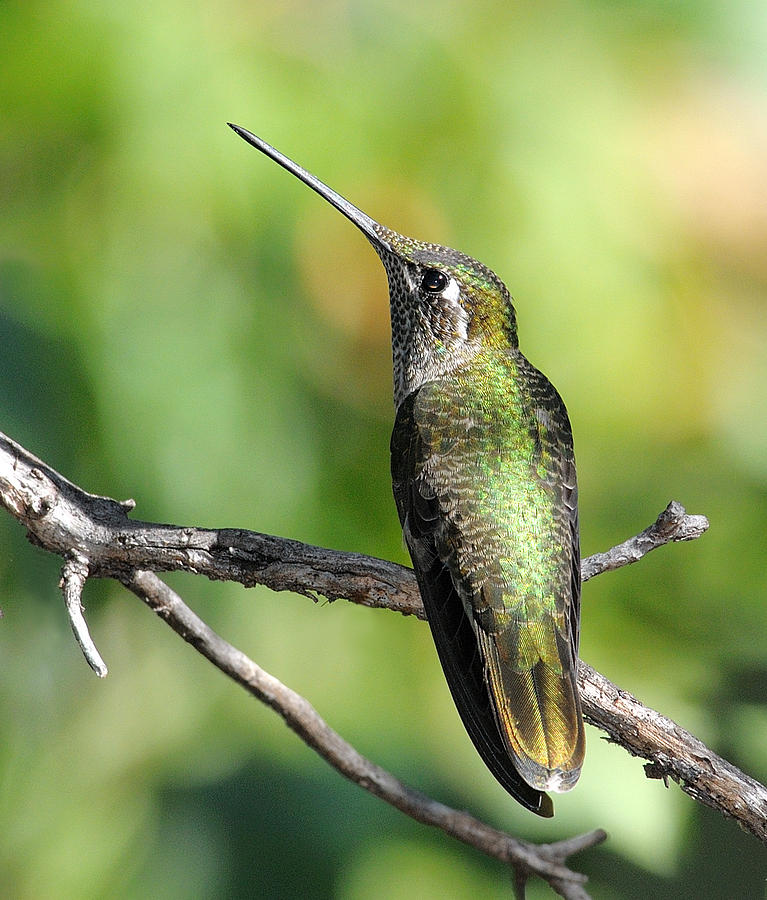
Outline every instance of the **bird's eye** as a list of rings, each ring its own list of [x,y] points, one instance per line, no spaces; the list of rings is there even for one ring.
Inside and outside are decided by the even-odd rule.
[[[440,293],[445,290],[448,284],[448,278],[443,272],[435,269],[426,269],[423,274],[421,282],[421,290],[427,293]]]

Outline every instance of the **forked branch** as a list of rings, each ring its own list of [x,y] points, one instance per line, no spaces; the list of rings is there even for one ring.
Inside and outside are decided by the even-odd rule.
[[[74,630],[92,666],[99,674],[100,659],[81,620],[80,592],[87,577],[112,577],[122,582],[220,669],[281,714],[290,727],[342,774],[421,822],[438,826],[453,836],[514,867],[520,885],[528,873],[543,876],[563,897],[584,898],[583,877],[564,866],[567,856],[605,839],[602,831],[550,845],[532,845],[491,828],[466,813],[453,810],[410,789],[359,754],[327,725],[308,703],[213,632],[153,573],[181,570],[220,579],[296,592],[315,599],[317,595],[388,609],[423,618],[423,609],[411,569],[358,554],[337,552],[245,530],[184,528],[129,520],[128,515],[134,504],[86,493],[0,433],[0,503],[25,526],[32,542],[66,559],[62,582]],[[728,815],[767,844],[767,789],[722,759],[666,717],[646,707],[581,662],[579,678],[586,718],[633,754],[648,759],[648,777],[673,777],[688,794]],[[695,539],[709,526],[704,516],[688,516],[681,505],[673,501],[647,530],[611,550],[583,560],[583,580],[641,559],[646,553],[669,542]]]

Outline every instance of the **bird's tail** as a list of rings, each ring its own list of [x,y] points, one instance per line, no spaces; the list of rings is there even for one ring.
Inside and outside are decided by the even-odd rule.
[[[578,780],[585,754],[585,735],[576,681],[577,657],[550,616],[542,621],[523,623],[494,634],[479,632],[486,663],[488,685],[500,730],[520,774],[529,785],[541,791],[551,790],[561,792],[570,790]]]

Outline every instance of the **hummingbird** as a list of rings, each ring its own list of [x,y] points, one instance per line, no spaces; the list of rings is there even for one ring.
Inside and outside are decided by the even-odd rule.
[[[524,807],[546,818],[554,814],[548,791],[567,792],[578,780],[585,752],[584,726],[576,681],[581,583],[576,473],[571,425],[564,403],[554,386],[520,353],[515,311],[510,293],[498,276],[485,265],[454,249],[406,237],[378,223],[295,162],[246,129],[228,123],[237,134],[310,187],[358,227],[372,245],[385,267],[390,293],[395,419],[391,442],[391,467],[395,502],[440,662],[460,717],[481,758],[498,781]]]

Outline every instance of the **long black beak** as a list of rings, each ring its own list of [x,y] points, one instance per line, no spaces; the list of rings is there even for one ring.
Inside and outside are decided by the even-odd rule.
[[[320,195],[358,227],[373,244],[391,252],[390,244],[380,236],[381,226],[374,220],[310,173],[254,134],[235,124],[227,123],[239,136],[283,167]]]

